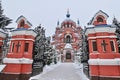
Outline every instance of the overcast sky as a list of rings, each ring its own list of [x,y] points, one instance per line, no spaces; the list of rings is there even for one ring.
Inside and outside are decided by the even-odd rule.
[[[108,23],[111,24],[111,22],[114,16],[119,20],[120,20],[120,0],[2,0],[2,7],[4,10],[4,14],[8,17],[12,19],[13,19],[13,23],[8,26],[11,27],[16,27],[16,22],[15,22],[20,15],[22,15],[27,18],[28,21],[32,23],[33,27],[35,27],[40,24],[41,24],[45,27],[46,31],[46,35],[49,36],[53,35],[55,33],[55,29],[58,19],[60,22],[61,23],[66,17],[67,9],[69,8],[71,16],[70,18],[76,22],[79,17],[81,27],[87,26],[86,25],[91,19],[97,11],[102,10],[108,14],[109,16]]]

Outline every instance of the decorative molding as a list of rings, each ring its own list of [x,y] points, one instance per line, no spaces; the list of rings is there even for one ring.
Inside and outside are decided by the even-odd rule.
[[[116,65],[114,66],[119,65],[120,65],[120,58],[117,58],[113,59],[89,59],[88,63],[90,64],[88,65]]]
[[[88,37],[88,40],[91,39],[103,38],[117,38],[117,36],[97,36],[95,37]]]
[[[16,40],[24,40],[35,41],[34,39],[30,39],[22,38],[14,38],[10,40],[13,40],[11,41]]]
[[[12,36],[21,35],[31,35],[35,37],[36,37],[37,34],[33,31],[31,30],[18,30],[20,31],[15,31],[11,32],[12,34]]]
[[[24,58],[4,58],[3,61],[3,63],[7,63],[20,64],[32,64],[33,60],[32,59]]]
[[[96,27],[92,27],[86,28],[85,36],[86,35],[96,33],[106,32],[111,33],[115,33],[116,29],[115,27],[109,27],[103,26],[105,27],[101,26],[97,27],[99,26],[94,26]]]

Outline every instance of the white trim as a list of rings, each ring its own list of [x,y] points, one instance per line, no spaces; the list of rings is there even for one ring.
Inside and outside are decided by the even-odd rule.
[[[88,65],[120,65],[120,58],[115,58],[117,59],[89,59],[88,63],[90,64]]]
[[[33,60],[32,59],[24,58],[4,58],[3,61],[3,63],[7,63],[20,64],[32,64]]]
[[[111,33],[115,33],[116,29],[115,27],[110,28],[112,27],[100,27],[94,26],[96,27],[87,28],[85,34],[86,35],[96,33],[106,32]]]
[[[12,41],[15,40],[29,40],[34,42],[35,40],[34,39],[30,39],[22,38],[15,38],[11,39]]]
[[[108,76],[99,75],[100,77],[104,77],[115,78],[120,78],[120,76],[110,76],[112,75]]]
[[[98,75],[93,75],[91,74],[89,75],[94,77],[95,76],[104,77],[115,78],[120,78],[120,76],[110,76],[112,75],[108,76]]]
[[[88,40],[91,39],[103,38],[117,38],[117,36],[97,36],[95,37],[88,37]]]
[[[37,34],[33,31],[31,30],[21,30],[19,31],[15,31],[11,32],[12,36],[21,35],[33,35],[31,36],[36,37]]]

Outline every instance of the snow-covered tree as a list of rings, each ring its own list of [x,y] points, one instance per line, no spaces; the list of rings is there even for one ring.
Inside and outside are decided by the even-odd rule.
[[[7,17],[4,15],[3,16],[3,11],[1,3],[1,0],[0,3],[0,28],[2,29],[6,28],[4,27],[9,25],[7,24],[10,24],[12,20]]]
[[[116,27],[116,33],[118,45],[118,49],[120,53],[120,22],[114,17],[112,24],[112,26]]]

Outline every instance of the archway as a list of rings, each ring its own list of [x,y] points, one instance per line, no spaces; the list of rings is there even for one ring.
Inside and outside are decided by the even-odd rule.
[[[66,55],[66,60],[69,59],[71,59],[71,52],[67,52]]]
[[[71,43],[71,39],[70,35],[67,35],[65,39],[65,43]]]

